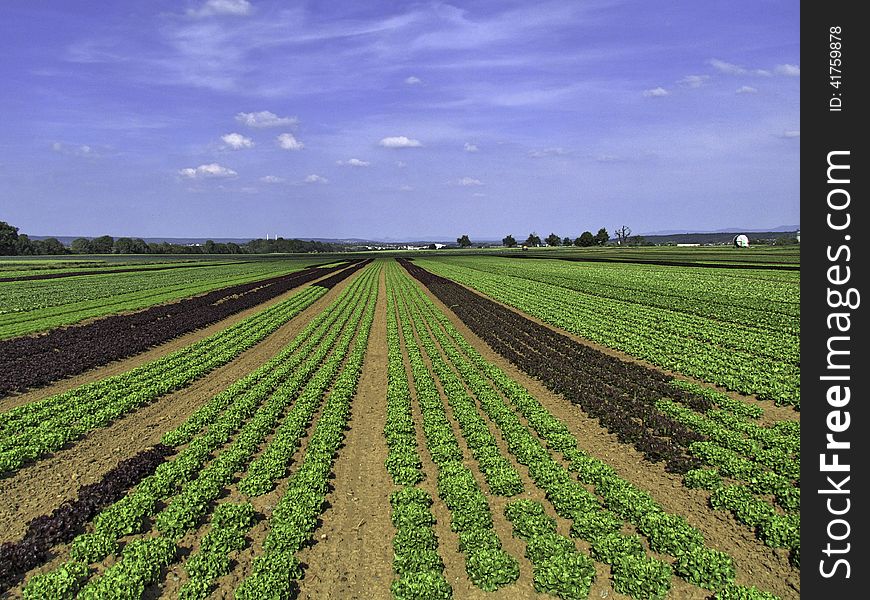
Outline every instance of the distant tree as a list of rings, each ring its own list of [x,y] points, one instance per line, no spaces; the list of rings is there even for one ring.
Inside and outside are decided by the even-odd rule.
[[[137,254],[144,254],[149,253],[149,247],[147,243],[141,238],[132,238],[132,242],[131,249],[132,253]]]
[[[562,241],[562,245],[567,247],[568,246],[572,245],[572,240],[568,236],[564,237]]]
[[[643,236],[638,235],[630,238],[629,241],[629,245],[637,246],[652,245],[647,242]]]
[[[472,244],[467,234],[463,234],[461,237],[457,238],[457,243],[458,243],[460,247],[465,248],[471,246]]]
[[[69,251],[60,241],[53,237],[42,239],[42,249],[41,254],[52,255],[61,255],[68,254]]]
[[[554,233],[552,233],[547,236],[546,241],[549,246],[560,246],[561,244],[562,238]]]
[[[233,242],[229,242],[226,244],[227,248],[227,252],[230,254],[239,254],[243,252],[241,247],[237,244]]]
[[[610,238],[609,234],[605,228],[600,228],[595,237],[595,241],[597,245],[605,245]]]
[[[541,239],[535,232],[531,232],[523,245],[530,247],[536,247],[541,245]]]
[[[112,236],[104,235],[91,240],[91,252],[97,254],[105,254],[112,253],[114,244],[114,240]]]
[[[70,248],[72,253],[77,254],[88,254],[92,252],[91,242],[86,238],[80,237],[73,240]]]
[[[619,228],[615,229],[614,235],[615,234],[620,245],[625,245],[632,231],[628,226],[624,225]]]
[[[203,248],[203,252],[206,254],[211,254],[215,253],[215,243],[214,241],[209,239],[204,243]]]
[[[503,246],[508,247],[514,247],[518,244],[517,243],[514,237],[510,234],[507,235],[507,236],[502,239],[502,242]]]
[[[128,237],[120,237],[113,241],[113,253],[118,254],[131,254],[133,251],[133,240]]]
[[[19,234],[15,244],[15,254],[21,256],[29,256],[37,253],[33,243],[26,234]]]
[[[580,242],[576,245],[583,247],[589,247],[595,245],[595,238],[590,231],[584,231],[577,240]]]
[[[432,243],[428,245],[427,249],[432,250],[438,249],[435,243]]]
[[[0,255],[8,256],[15,255],[16,251],[16,245],[18,238],[18,228],[11,225],[4,221],[0,221]]]

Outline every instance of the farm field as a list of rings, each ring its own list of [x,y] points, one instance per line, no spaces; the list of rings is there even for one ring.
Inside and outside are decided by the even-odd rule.
[[[447,254],[359,260],[361,255],[168,268],[14,282],[19,307],[43,297],[48,283],[88,293],[79,281],[98,281],[87,303],[102,316],[83,338],[64,337],[79,329],[43,323],[47,335],[10,334],[0,345],[0,391],[0,540],[0,598],[583,598],[792,599],[800,597],[799,272],[785,269],[682,266],[696,254],[668,265]],[[223,284],[172,298],[207,298],[194,308],[135,322],[144,342],[125,334],[134,317],[180,303],[120,304],[180,273],[223,273]],[[12,364],[50,365],[65,348],[98,356],[85,366],[21,383]],[[212,311],[244,297],[236,311]],[[115,345],[118,355],[96,352]],[[203,274],[197,286],[215,283]]]
[[[11,281],[0,281],[0,339],[34,333],[121,311],[135,310],[161,303],[208,292],[216,289],[284,275],[324,261],[305,259],[296,260],[233,262],[201,262],[181,266],[177,263],[131,267],[125,264],[125,268],[135,270],[117,273],[111,271],[122,270],[118,266],[99,269],[72,267],[72,272],[87,273],[70,277],[68,273],[41,270],[3,271]],[[56,278],[21,281],[21,277],[42,277],[51,273],[65,276]],[[18,261],[3,262],[12,265]]]

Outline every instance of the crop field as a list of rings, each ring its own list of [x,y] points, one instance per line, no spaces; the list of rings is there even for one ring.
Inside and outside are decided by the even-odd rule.
[[[736,263],[673,251],[654,260],[590,260],[449,253],[380,257],[356,254],[225,263],[214,257],[199,262],[51,267],[46,261],[8,269],[10,280],[0,282],[0,354],[0,598],[56,599],[161,598],[628,599],[792,600],[800,597],[800,273],[774,253],[759,262]]]

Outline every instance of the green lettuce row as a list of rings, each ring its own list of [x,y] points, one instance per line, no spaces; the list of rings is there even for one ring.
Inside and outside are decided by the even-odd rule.
[[[180,426],[168,432],[162,437],[161,442],[171,446],[179,446],[189,442],[202,430],[213,422],[222,411],[244,394],[263,394],[271,391],[305,360],[332,330],[335,323],[341,323],[347,319],[354,304],[361,293],[359,285],[351,284],[336,299],[333,303],[317,316],[284,348],[273,358],[220,393],[198,409]]]
[[[326,501],[328,482],[337,452],[343,438],[350,412],[350,402],[356,390],[366,350],[377,297],[377,277],[374,277],[359,328],[354,347],[333,387],[306,447],[305,454],[298,469],[290,478],[286,492],[276,506],[268,522],[269,532],[264,542],[264,553],[255,559],[252,572],[236,590],[235,597],[239,600],[270,598],[282,599],[295,597],[298,579],[302,578],[302,570],[295,553],[310,540]],[[381,271],[378,265],[367,269],[377,275]]]
[[[312,372],[326,356],[342,330],[337,327],[307,359],[300,369],[279,387],[270,400],[272,405],[256,410],[263,397],[243,396],[213,422],[208,431],[195,438],[172,460],[160,465],[153,475],[145,479],[129,494],[103,511],[94,520],[94,534],[85,534],[73,541],[73,547],[80,543],[109,550],[117,547],[115,540],[123,536],[138,533],[142,528],[146,517],[154,514],[154,508],[161,499],[172,494],[177,489],[184,488],[156,518],[159,522],[158,528],[170,534],[185,530],[184,522],[191,526],[209,500],[206,496],[220,494],[220,480],[229,481],[233,473],[228,471],[232,465],[244,460],[245,451],[250,450],[250,456],[256,448],[251,445],[257,437],[266,435],[262,431],[266,418],[278,415],[304,385]],[[203,466],[215,450],[227,443],[237,429],[239,433],[232,446],[223,452],[204,471]],[[69,568],[63,565],[46,575],[60,578]],[[344,294],[334,301],[334,305],[347,304],[352,295]],[[97,552],[89,556],[91,562],[102,560],[107,555]],[[126,570],[112,571],[111,577],[125,576]],[[95,580],[92,584],[98,589],[106,585]],[[262,417],[251,419],[256,411]],[[185,514],[188,509],[195,513],[191,516]]]
[[[445,264],[440,261],[419,261],[421,265],[438,274],[467,285],[497,300],[508,304],[568,331],[647,360],[661,367],[731,389],[799,407],[800,399],[799,365],[793,361],[778,360],[782,353],[772,352],[772,356],[761,356],[754,351],[754,347],[768,342],[773,334],[731,324],[720,325],[713,321],[662,309],[587,295],[538,282],[532,290],[526,279],[502,275],[498,276]],[[734,340],[739,340],[740,348],[733,347]],[[797,344],[797,336],[793,336],[792,348]],[[548,293],[540,293],[542,285]],[[719,343],[710,342],[714,337]]]
[[[414,385],[423,420],[423,429],[427,447],[438,472],[438,492],[451,514],[451,529],[460,535],[460,550],[465,556],[467,574],[474,585],[485,591],[493,591],[505,585],[515,582],[519,576],[519,566],[515,558],[504,551],[494,530],[488,503],[469,469],[462,463],[463,454],[454,434],[434,380],[426,366],[415,340],[411,317],[407,305],[397,300],[400,310],[401,327],[406,350],[412,369]]]
[[[269,335],[325,293],[302,291],[286,302],[280,311],[267,310],[250,317],[257,326],[240,336],[234,326],[216,335],[221,337],[222,346],[215,351],[201,353],[195,344],[180,351],[185,353],[186,359],[183,367],[165,372],[158,369],[152,370],[147,382],[131,387],[124,374],[110,378],[97,386],[86,385],[73,391],[62,404],[53,407],[51,416],[43,418],[40,423],[3,442],[4,449],[0,451],[0,473],[16,469],[29,460],[34,460],[59,449],[68,442],[82,437],[90,430],[106,426],[114,420],[172,391],[185,387],[198,378],[231,360]]]
[[[394,552],[393,567],[396,577],[390,586],[393,600],[447,600],[452,598],[452,588],[444,576],[444,564],[438,552],[438,539],[432,526],[435,521],[430,509],[432,499],[427,492],[415,485],[423,479],[422,463],[417,444],[415,427],[412,412],[412,400],[402,355],[396,313],[393,285],[398,267],[392,260],[386,270],[387,292],[387,328],[388,362],[387,412],[384,433],[388,448],[388,455],[385,466],[395,485],[404,486],[390,495],[391,518],[396,528],[393,544]]]
[[[450,338],[433,325],[432,329],[460,373],[468,373],[468,380],[483,408],[500,427],[518,461],[529,466],[531,477],[543,488],[559,514],[573,519],[572,533],[592,536],[593,548],[596,540],[617,532],[618,520],[605,515],[610,514],[633,523],[649,541],[652,549],[676,557],[673,567],[677,574],[691,583],[713,590],[721,589],[734,580],[732,560],[723,553],[704,546],[703,535],[680,517],[666,513],[650,496],[618,477],[611,468],[580,451],[573,435],[521,386],[488,362],[467,343],[444,315],[414,286],[420,305],[425,307],[433,324],[438,321]],[[487,375],[527,420],[529,424],[548,445],[564,454],[584,483],[594,485],[600,500],[575,482],[571,484],[563,469],[522,425],[515,414],[482,378],[483,374]],[[683,557],[694,554],[703,555],[704,562],[700,568]],[[655,582],[662,569],[645,567]],[[599,515],[601,501],[611,511]],[[466,358],[474,363],[475,369],[463,365]],[[461,348],[465,358],[458,353],[456,347]]]

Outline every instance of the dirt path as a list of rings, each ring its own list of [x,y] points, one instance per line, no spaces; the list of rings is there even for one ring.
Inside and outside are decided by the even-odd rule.
[[[748,528],[738,523],[730,513],[712,510],[708,505],[709,491],[684,488],[680,477],[665,472],[663,463],[652,464],[644,460],[643,455],[630,446],[619,442],[615,435],[609,433],[594,419],[588,417],[577,407],[560,395],[550,392],[541,382],[528,376],[495,352],[479,338],[447,307],[426,288],[414,280],[416,284],[450,320],[468,342],[490,362],[496,365],[525,387],[556,417],[565,423],[578,440],[580,448],[614,468],[621,477],[649,493],[666,511],[684,516],[691,524],[701,530],[708,545],[731,555],[735,562],[738,584],[753,585],[784,598],[799,598],[800,580],[799,571],[789,564],[787,552],[765,547]],[[582,339],[572,336],[575,340],[585,343]],[[765,410],[773,404],[764,403]]]
[[[158,442],[164,432],[181,424],[189,415],[206,401],[274,356],[340,293],[355,276],[350,277],[333,288],[301,313],[256,345],[186,388],[165,396],[103,428],[92,431],[86,437],[46,458],[26,466],[7,478],[0,479],[0,529],[3,541],[19,538],[24,532],[26,523],[35,516],[48,513],[65,500],[74,498],[79,486],[97,481],[118,462]],[[191,343],[219,330],[245,317],[243,313],[131,359],[91,371],[89,381],[108,376],[107,369],[122,371],[134,367],[129,361],[145,362],[150,354],[155,358],[181,346],[182,340]],[[259,305],[254,311],[263,309],[266,305]],[[69,381],[57,385],[69,386]],[[287,298],[283,296],[270,304]]]
[[[395,531],[390,520],[389,494],[394,487],[384,466],[387,450],[383,431],[386,415],[387,363],[386,308],[385,281],[383,271],[379,281],[378,298],[361,377],[352,404],[348,430],[334,467],[333,490],[328,498],[331,505],[322,515],[323,523],[315,532],[316,543],[299,554],[300,561],[309,564],[300,585],[299,599],[348,599],[389,598],[392,576],[392,539]]]

